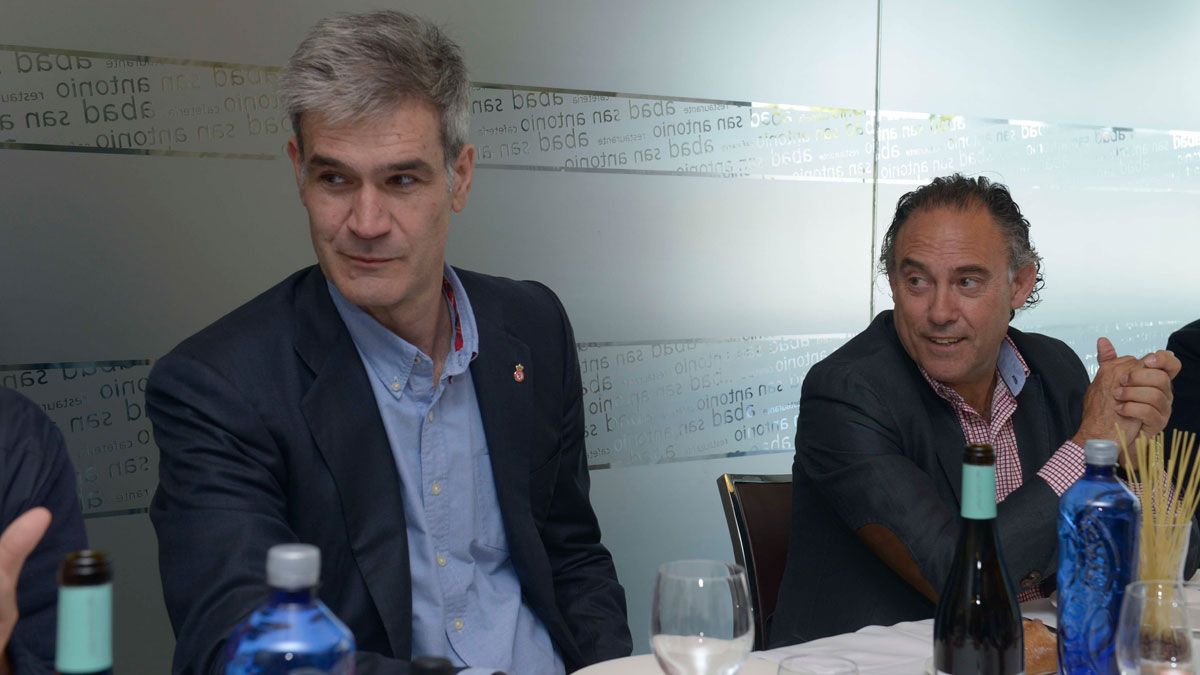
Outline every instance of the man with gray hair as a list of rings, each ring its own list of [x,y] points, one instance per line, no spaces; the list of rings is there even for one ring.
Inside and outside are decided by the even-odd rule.
[[[451,215],[466,207],[476,153],[468,141],[469,84],[459,48],[436,27],[414,16],[387,11],[325,19],[301,43],[282,77],[282,94],[295,128],[288,149],[319,265],[299,272],[189,339],[156,364],[146,398],[162,455],[159,486],[150,511],[158,536],[166,602],[177,637],[175,672],[208,673],[221,670],[223,639],[264,597],[263,561],[271,544],[299,541],[319,545],[323,558],[320,597],[355,633],[358,673],[406,673],[412,656],[438,655],[477,672],[560,673],[631,653],[624,595],[589,501],[579,366],[571,327],[558,299],[547,287],[451,268],[443,260]]]
[[[1020,586],[1022,600],[1041,596],[1056,570],[1056,515],[1059,496],[1084,472],[1082,445],[1092,438],[1115,438],[1118,425],[1126,438],[1162,430],[1171,413],[1171,380],[1180,370],[1179,360],[1166,350],[1138,358],[1118,356],[1107,338],[1097,340],[1099,370],[1090,385],[1084,364],[1062,341],[1009,327],[1016,310],[1037,303],[1042,261],[1030,242],[1029,224],[1007,189],[984,178],[943,177],[901,197],[879,259],[891,287],[895,309],[880,313],[867,329],[811,369],[802,387],[794,467],[792,532],[786,570],[769,636],[774,647],[878,625],[930,618],[955,554],[963,448],[967,443],[990,443],[996,454],[998,532],[1010,578]]]

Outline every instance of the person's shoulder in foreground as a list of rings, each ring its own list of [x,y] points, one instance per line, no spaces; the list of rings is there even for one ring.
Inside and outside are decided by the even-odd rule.
[[[41,408],[24,396],[12,390],[0,387],[0,481],[3,488],[0,527],[6,529],[0,539],[0,644],[8,642],[4,654],[13,673],[53,673],[57,611],[57,567],[67,553],[86,548],[87,541],[75,485],[75,476],[61,433]]]

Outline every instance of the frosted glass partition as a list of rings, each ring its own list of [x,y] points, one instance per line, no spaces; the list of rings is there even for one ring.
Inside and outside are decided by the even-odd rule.
[[[870,192],[862,177],[870,173],[874,140],[868,111],[797,105],[685,99],[489,85],[473,88],[473,124],[481,170],[473,204],[454,227],[453,258],[457,263],[542,279],[558,290],[573,318],[583,371],[590,461],[594,469],[792,451],[799,386],[808,367],[841,344],[867,317],[870,267],[861,252],[869,247]],[[505,203],[506,218],[478,203],[504,203],[503,192],[522,193],[522,206]],[[797,325],[815,333],[793,334]]]
[[[970,175],[983,175],[1008,185],[1031,225],[1031,238],[1043,257],[1046,286],[1036,307],[1019,313],[1015,326],[1063,338],[1094,370],[1096,337],[1110,337],[1120,353],[1139,355],[1164,347],[1169,333],[1200,315],[1200,268],[1176,253],[1200,248],[1200,229],[1196,226],[1200,205],[1200,132],[1174,129],[1141,129],[943,115],[892,113],[880,112],[880,188],[878,194],[876,253],[900,195],[936,176],[958,171]],[[884,276],[876,278],[875,303],[878,308],[890,307],[891,299]],[[927,130],[935,126],[947,129],[938,137],[931,137]]]
[[[1046,2],[1039,0],[1010,0],[1000,3],[960,2],[956,0],[882,0],[881,11],[880,108],[985,117],[1149,129],[1200,129],[1200,90],[1193,86],[1192,67],[1200,56],[1200,47],[1195,38],[1200,22],[1200,4],[1186,0],[1166,0],[1134,6],[1117,0]]]
[[[1000,4],[961,3],[950,0],[881,3],[880,110],[923,111],[892,123],[894,131],[880,138],[881,175],[902,179],[879,187],[876,248],[901,193],[935,175],[957,171],[985,175],[1009,185],[1032,226],[1032,237],[1045,261],[1046,286],[1040,306],[1018,315],[1016,326],[1064,338],[1094,369],[1096,336],[1108,335],[1121,353],[1141,354],[1163,346],[1170,331],[1200,316],[1200,267],[1187,260],[1200,243],[1200,94],[1195,87],[1176,85],[1194,80],[1200,5],[1175,0],[1134,8],[1118,3],[1048,3],[1025,0]],[[906,130],[927,120],[949,120],[956,128],[941,144]],[[875,292],[876,309],[891,305],[884,283]]]
[[[219,62],[202,62],[165,57],[12,46],[0,47],[0,57],[9,64],[2,72],[7,91],[0,117],[0,140],[7,149],[78,151],[89,149],[117,154],[146,154],[237,159],[270,159],[276,157],[291,131],[290,119],[283,113],[277,91],[279,68]]]
[[[117,362],[0,365],[0,386],[18,390],[38,404],[62,432],[77,476],[79,498],[85,518],[106,515],[125,515],[144,512],[156,487],[159,456],[143,401],[150,366],[147,360]]]
[[[508,0],[490,3],[471,0],[405,0],[402,8],[442,23],[461,45],[474,81],[727,100],[783,102],[864,108],[872,107],[875,54],[876,0],[758,0],[751,9],[739,4],[688,0],[610,0],[603,2],[548,0]],[[310,25],[333,12],[378,9],[385,4],[368,0],[345,0],[334,5],[316,0],[294,0],[283,8],[277,0],[223,0],[164,4],[156,0],[124,0],[101,7],[91,0],[8,0],[0,27],[0,43],[277,66],[283,64]],[[814,68],[800,65],[820,59]]]

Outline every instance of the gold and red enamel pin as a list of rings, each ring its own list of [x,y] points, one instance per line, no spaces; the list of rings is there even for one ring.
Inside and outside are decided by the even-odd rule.
[[[525,369],[523,364],[517,363],[514,370],[513,375],[513,379],[518,383],[522,383],[525,379]]]

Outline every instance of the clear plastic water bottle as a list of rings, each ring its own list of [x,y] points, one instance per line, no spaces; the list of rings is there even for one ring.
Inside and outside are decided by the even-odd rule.
[[[305,544],[284,544],[271,547],[267,557],[267,580],[271,590],[271,597],[232,632],[226,646],[226,675],[353,675],[356,645],[352,633],[316,596],[315,590],[320,576],[320,552],[317,547]]]
[[[1086,473],[1061,497],[1058,522],[1059,547],[1057,624],[1060,674],[1115,674],[1119,672],[1115,650],[1115,639],[1125,587],[1136,578],[1138,553],[1137,547],[1140,506],[1136,497],[1114,474],[1118,451],[1115,441],[1089,440],[1085,447]]]

